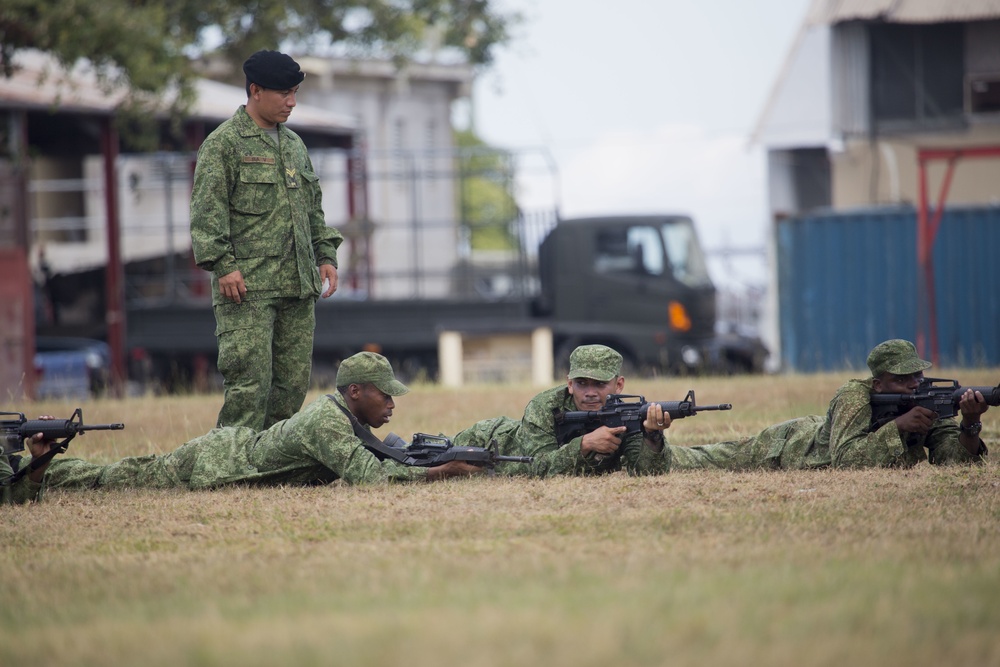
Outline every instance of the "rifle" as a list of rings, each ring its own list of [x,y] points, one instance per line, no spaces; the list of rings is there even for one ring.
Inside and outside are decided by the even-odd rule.
[[[37,420],[28,420],[22,412],[0,412],[0,417],[17,416],[17,419],[0,419],[0,447],[2,447],[2,455],[7,456],[25,449],[24,440],[41,432],[45,440],[60,440],[45,454],[33,460],[30,465],[18,471],[4,483],[11,484],[29,472],[35,470],[49,462],[56,454],[65,452],[70,441],[78,435],[84,435],[87,431],[102,430],[120,430],[125,428],[123,423],[87,425],[82,422],[82,408],[77,408],[69,419]]]
[[[497,441],[492,439],[488,448],[474,447],[455,447],[449,438],[422,433],[415,433],[413,443],[408,443],[399,436],[390,432],[383,441],[364,427],[353,413],[330,396],[334,403],[347,417],[355,434],[366,448],[380,461],[390,458],[405,465],[423,467],[432,467],[456,460],[487,467],[489,474],[493,474],[496,462],[512,462],[529,463],[533,461],[533,457],[520,457],[500,456]]]
[[[612,428],[626,426],[625,437],[642,431],[642,424],[645,420],[649,407],[654,404],[660,405],[664,413],[669,415],[672,420],[693,416],[702,411],[732,410],[732,403],[700,406],[696,405],[694,390],[689,390],[684,400],[647,403],[644,397],[639,395],[619,394],[609,395],[604,407],[596,411],[576,411],[556,412],[555,417],[555,429],[557,444],[562,445],[577,437],[592,432],[602,425]]]
[[[422,433],[414,434],[412,443],[408,443],[395,433],[389,433],[383,441],[386,446],[399,454],[387,453],[393,459],[410,466],[432,467],[454,460],[464,461],[479,466],[487,466],[491,475],[497,463],[503,462],[532,463],[533,457],[528,456],[510,456],[500,455],[496,439],[491,441],[489,447],[456,447],[447,436]]]
[[[922,378],[914,394],[871,394],[872,424],[873,429],[877,429],[916,406],[924,407],[937,413],[937,420],[957,416],[961,398],[967,390],[979,391],[989,406],[1000,406],[1000,383],[996,387],[982,386],[961,387],[956,380],[936,378]]]

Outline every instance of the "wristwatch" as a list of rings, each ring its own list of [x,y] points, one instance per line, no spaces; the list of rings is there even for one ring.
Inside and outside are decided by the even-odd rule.
[[[960,423],[960,430],[965,433],[972,435],[978,436],[981,431],[983,426],[981,420],[967,426],[963,423]]]

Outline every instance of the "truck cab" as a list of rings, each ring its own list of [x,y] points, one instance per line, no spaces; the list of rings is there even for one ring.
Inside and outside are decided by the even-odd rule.
[[[715,337],[716,293],[692,219],[683,215],[593,217],[561,220],[542,243],[538,253],[541,293],[537,302],[537,315],[551,319],[556,343],[556,365],[564,365],[570,351],[579,344],[602,343],[619,350],[633,369],[683,372],[759,370],[765,354],[759,342],[741,341],[736,346]]]

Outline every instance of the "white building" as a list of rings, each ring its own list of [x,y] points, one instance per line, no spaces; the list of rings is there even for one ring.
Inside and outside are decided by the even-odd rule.
[[[349,240],[341,257],[341,273],[349,277],[342,296],[351,296],[351,283],[371,296],[385,298],[438,297],[449,291],[449,273],[459,257],[458,195],[452,121],[454,102],[469,97],[474,72],[465,65],[410,64],[401,69],[389,62],[302,57],[298,59],[307,76],[297,97],[310,106],[325,109],[348,119],[357,130],[357,154],[364,154],[364,165],[354,173],[363,176],[364,188],[355,188],[354,202],[344,202],[348,195],[346,168],[338,151],[312,151],[313,160],[324,181],[324,198],[328,221],[344,231]],[[430,273],[431,267],[437,268],[437,276]]]

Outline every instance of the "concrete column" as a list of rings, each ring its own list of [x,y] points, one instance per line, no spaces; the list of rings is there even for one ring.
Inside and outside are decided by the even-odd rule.
[[[533,330],[531,336],[532,376],[532,383],[536,386],[550,386],[554,381],[553,335],[549,327],[540,327]]]
[[[438,341],[439,370],[440,382],[444,387],[461,387],[464,381],[463,364],[463,347],[461,334],[453,331],[444,331],[439,334]]]

